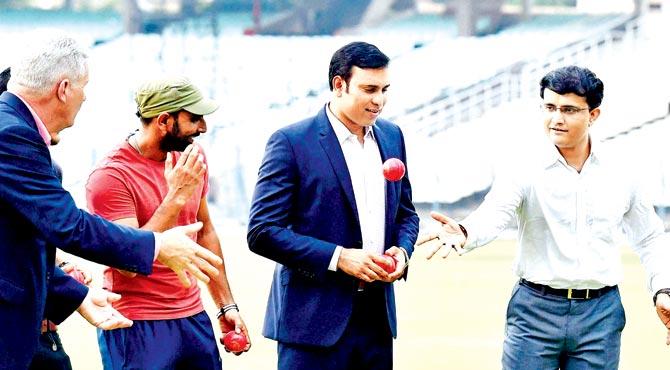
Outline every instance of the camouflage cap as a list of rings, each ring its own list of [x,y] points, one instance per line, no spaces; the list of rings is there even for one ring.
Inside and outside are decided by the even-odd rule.
[[[193,114],[200,115],[204,115],[211,114],[219,108],[219,104],[210,99],[203,96],[200,90],[196,87],[185,77],[166,77],[149,81],[142,84],[136,91],[135,98],[139,115],[144,118],[153,118],[164,112],[172,113],[183,109]]]

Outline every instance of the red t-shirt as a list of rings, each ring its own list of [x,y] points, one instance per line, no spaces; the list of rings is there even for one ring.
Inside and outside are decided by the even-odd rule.
[[[89,177],[86,187],[87,202],[89,211],[111,221],[126,218],[137,218],[140,227],[147,223],[161,203],[168,191],[167,183],[164,174],[164,162],[151,160],[143,157],[125,141],[105,157]],[[138,275],[131,278],[122,275],[116,269],[106,268],[104,274],[104,287],[123,296],[114,306],[117,310],[131,320],[153,320],[172,319],[188,317],[203,311],[199,288],[194,277],[189,276],[192,285],[188,288],[183,287],[176,274],[162,263],[154,261],[152,274],[148,276]],[[200,201],[208,193],[208,173],[205,173],[203,183],[184,207],[178,216],[177,225],[184,225],[196,222]],[[174,163],[179,156],[177,152]]]

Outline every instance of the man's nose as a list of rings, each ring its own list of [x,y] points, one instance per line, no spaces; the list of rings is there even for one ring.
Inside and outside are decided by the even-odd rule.
[[[560,109],[556,109],[555,111],[551,113],[551,118],[552,122],[559,123],[564,123],[564,115],[561,111]]]
[[[382,106],[384,103],[384,94],[381,92],[379,92],[374,94],[373,93],[372,102],[375,104],[379,106]]]

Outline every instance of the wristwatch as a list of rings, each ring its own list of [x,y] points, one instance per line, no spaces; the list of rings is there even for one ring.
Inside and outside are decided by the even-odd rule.
[[[659,294],[665,294],[670,296],[670,288],[663,288],[659,290],[654,294],[653,298],[654,308],[656,305],[657,298]]]

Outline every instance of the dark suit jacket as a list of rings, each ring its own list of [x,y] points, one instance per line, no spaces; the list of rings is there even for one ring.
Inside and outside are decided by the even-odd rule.
[[[356,279],[342,272],[329,271],[328,266],[337,244],[346,248],[362,248],[362,237],[351,180],[342,150],[324,109],[316,116],[286,127],[274,133],[269,140],[260,170],[251,208],[248,236],[249,248],[254,252],[277,262],[266,313],[263,334],[268,338],[287,343],[327,346],[333,345],[341,336],[351,315],[353,298],[357,285]],[[410,182],[407,174],[400,182],[386,182],[386,196],[385,249],[395,246],[404,247],[411,256],[418,232],[419,220],[412,203]],[[404,141],[400,127],[379,118],[373,128],[383,161],[394,156],[406,162]],[[393,284],[385,284],[387,315],[392,335],[397,336]]]
[[[70,194],[63,189],[53,170],[50,154],[27,107],[13,94],[6,92],[0,96],[0,329],[0,368],[15,369],[27,368],[37,344],[43,314],[58,324],[78,307],[86,294],[86,289],[54,266],[55,248],[104,264],[145,274],[150,273],[154,254],[154,238],[152,233],[119,226],[87,213],[77,208]]]

